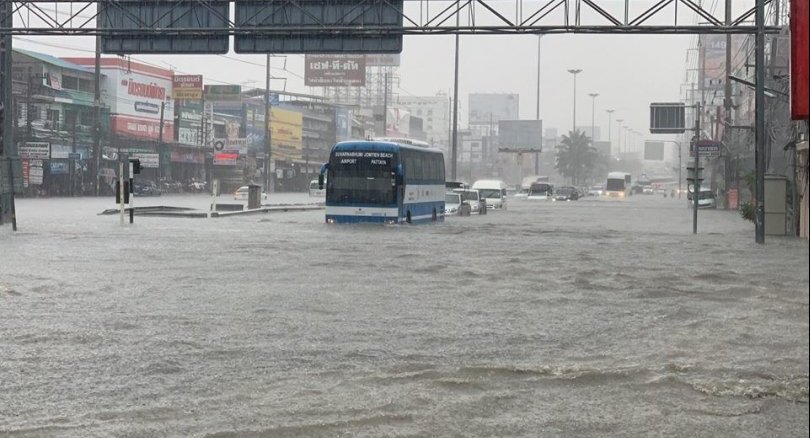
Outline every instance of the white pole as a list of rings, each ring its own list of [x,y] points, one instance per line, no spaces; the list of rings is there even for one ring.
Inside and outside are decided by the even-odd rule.
[[[124,187],[124,165],[123,161],[119,161],[119,202],[120,224],[123,225],[125,221],[124,216],[125,207],[124,200],[124,196],[125,192]]]

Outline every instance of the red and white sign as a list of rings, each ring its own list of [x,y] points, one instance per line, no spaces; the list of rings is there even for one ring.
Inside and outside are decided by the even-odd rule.
[[[156,140],[160,138],[159,132],[160,130],[160,122],[158,121],[117,115],[112,117],[112,128],[113,132],[133,137],[152,139]],[[163,136],[164,141],[172,141],[174,129],[173,124],[164,123]]]
[[[109,107],[113,120],[112,131],[116,134],[146,139],[157,140],[159,136],[159,127],[162,112],[164,123],[164,140],[168,141],[173,138],[174,106],[171,99],[174,75],[172,71],[120,58],[103,58],[101,62],[101,70],[104,75],[102,82],[104,104]],[[70,62],[92,68],[95,62],[95,58],[64,58]]]

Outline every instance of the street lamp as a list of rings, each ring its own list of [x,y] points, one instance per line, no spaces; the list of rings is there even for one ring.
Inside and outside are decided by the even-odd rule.
[[[606,112],[608,113],[609,117],[608,129],[609,131],[608,135],[609,151],[608,155],[610,156],[611,154],[610,147],[611,141],[612,143],[611,129],[612,117],[612,113],[615,111],[612,109],[607,109]]]
[[[591,93],[587,94],[592,98],[592,113],[591,134],[591,140],[594,141],[595,139],[595,100],[599,95],[599,93]]]
[[[617,119],[617,143],[618,155],[621,159],[622,148],[621,141],[621,130],[622,122],[625,120],[621,119]]]
[[[573,130],[572,132],[576,133],[576,76],[583,71],[581,69],[568,69],[567,71],[572,74],[574,78],[573,87]]]

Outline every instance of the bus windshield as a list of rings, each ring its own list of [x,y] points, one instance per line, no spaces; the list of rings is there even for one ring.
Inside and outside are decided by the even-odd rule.
[[[606,190],[609,191],[624,191],[625,189],[625,180],[623,179],[608,179],[607,181]]]
[[[327,180],[327,202],[350,202],[354,204],[379,204],[388,205],[396,203],[395,178],[395,167],[392,153],[370,153],[347,151],[346,153],[333,156],[330,163],[330,174]]]

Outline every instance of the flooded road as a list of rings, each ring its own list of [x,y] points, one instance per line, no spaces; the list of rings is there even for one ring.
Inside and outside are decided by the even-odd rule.
[[[211,437],[458,436],[693,436],[742,437],[808,436],[808,246],[805,240],[769,238],[764,248],[753,244],[753,225],[726,211],[700,211],[699,236],[691,235],[691,212],[684,201],[637,195],[624,202],[582,201],[561,203],[510,200],[508,210],[426,226],[326,226],[322,210],[212,219],[137,217],[135,226],[120,226],[117,217],[95,215],[112,204],[106,199],[21,200],[18,204],[20,232],[0,227],[0,436],[207,436]],[[207,206],[207,197],[163,198],[148,203]],[[285,195],[283,202],[310,202],[305,195]]]

